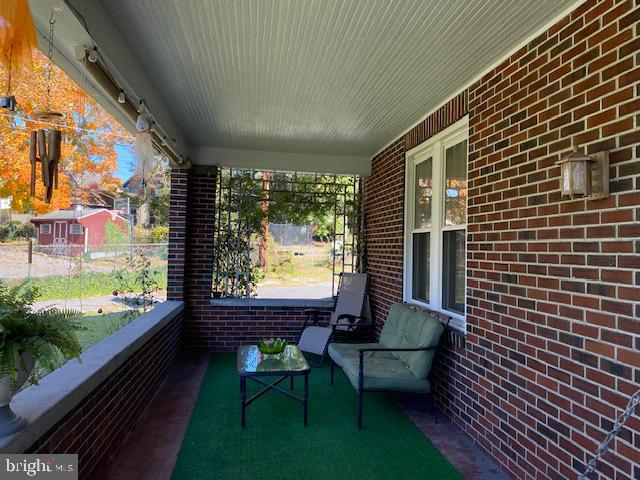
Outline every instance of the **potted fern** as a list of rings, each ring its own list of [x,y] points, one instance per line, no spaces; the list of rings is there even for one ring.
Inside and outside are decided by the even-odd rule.
[[[79,313],[71,310],[46,309],[38,310],[32,309],[32,304],[39,294],[35,287],[24,284],[9,287],[0,280],[0,436],[7,436],[23,428],[26,422],[11,411],[9,404],[13,395],[28,380],[35,384],[43,374],[55,369],[68,359],[78,357],[81,352],[81,347],[75,333],[83,327],[74,319]]]

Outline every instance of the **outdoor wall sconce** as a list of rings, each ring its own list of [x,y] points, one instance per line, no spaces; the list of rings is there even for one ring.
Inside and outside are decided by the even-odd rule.
[[[586,197],[590,199],[600,199],[609,197],[609,157],[608,152],[600,152],[594,156],[587,155],[582,152],[575,146],[573,152],[563,157],[557,163],[561,168],[560,187],[562,196],[568,196],[573,199],[575,196]]]

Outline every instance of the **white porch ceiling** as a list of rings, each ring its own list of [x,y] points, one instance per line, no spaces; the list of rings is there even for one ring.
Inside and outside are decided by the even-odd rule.
[[[495,62],[576,2],[551,0],[351,0],[101,0],[104,7],[157,88],[190,144],[201,146],[362,156],[371,156]]]
[[[144,97],[154,114],[154,106],[161,111],[159,124],[176,137],[184,138],[195,163],[210,163],[226,156],[238,164],[255,162],[254,152],[263,151],[301,154],[299,162],[290,156],[283,162],[292,168],[367,173],[371,156],[419,122],[422,118],[534,35],[581,2],[570,0],[132,0],[67,0],[118,79],[138,97]]]

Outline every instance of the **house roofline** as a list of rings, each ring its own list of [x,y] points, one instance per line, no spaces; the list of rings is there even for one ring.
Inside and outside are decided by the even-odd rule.
[[[126,222],[129,220],[117,213],[111,210],[104,208],[99,208],[94,211],[72,218],[65,218],[59,219],[53,218],[47,219],[49,218],[40,218],[36,217],[29,220],[33,223],[37,222],[58,221],[66,221],[81,220],[103,211],[105,211],[109,213],[113,216],[119,217]]]

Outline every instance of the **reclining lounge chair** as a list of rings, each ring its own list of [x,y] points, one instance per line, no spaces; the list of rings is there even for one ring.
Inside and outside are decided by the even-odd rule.
[[[340,278],[339,289],[328,326],[318,326],[318,317],[321,311],[310,309],[305,311],[306,318],[297,341],[298,348],[302,351],[320,356],[320,366],[324,361],[328,346],[333,337],[335,331],[348,332],[353,333],[362,327],[372,325],[364,317],[367,299],[368,273],[341,273]]]

